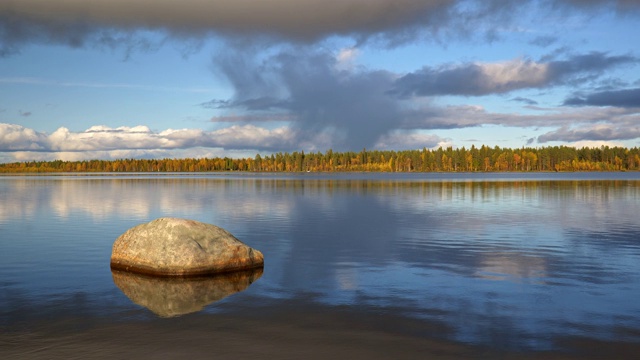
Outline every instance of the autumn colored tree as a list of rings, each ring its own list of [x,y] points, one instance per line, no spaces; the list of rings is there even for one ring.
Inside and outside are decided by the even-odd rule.
[[[98,172],[199,172],[222,171],[285,172],[319,171],[328,172],[357,171],[392,172],[445,172],[535,171],[640,171],[640,149],[602,146],[594,148],[550,147],[512,149],[496,147],[492,148],[483,145],[479,148],[446,148],[399,151],[363,150],[359,152],[336,152],[331,149],[324,153],[319,152],[306,154],[302,151],[290,153],[278,153],[265,156],[258,154],[252,158],[235,159],[227,157],[222,158],[152,159],[129,159],[77,161],[31,161],[0,164],[0,173]]]

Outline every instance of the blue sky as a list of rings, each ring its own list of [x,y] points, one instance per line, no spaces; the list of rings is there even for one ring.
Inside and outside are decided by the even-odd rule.
[[[230,156],[241,157],[284,151],[309,151],[379,149],[393,150],[484,145],[505,147],[540,146],[640,146],[640,4],[638,0],[542,0],[538,1],[474,0],[274,0],[267,3],[244,0],[181,1],[117,0],[88,2],[81,0],[3,0],[0,4],[0,161]]]

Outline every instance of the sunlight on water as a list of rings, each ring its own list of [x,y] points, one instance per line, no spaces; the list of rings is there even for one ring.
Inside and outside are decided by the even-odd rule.
[[[0,325],[4,328],[29,327],[47,317],[80,311],[84,316],[118,318],[154,315],[127,298],[114,283],[108,264],[113,240],[130,227],[163,216],[185,217],[218,225],[265,254],[265,273],[247,289],[204,307],[204,314],[233,314],[257,307],[269,308],[287,303],[340,307],[377,314],[392,314],[439,324],[448,330],[427,335],[498,348],[545,350],[555,348],[561,337],[576,336],[607,340],[640,341],[640,222],[640,179],[615,180],[619,174],[610,174],[611,180],[586,180],[583,175],[536,175],[505,179],[470,175],[454,177],[361,174],[348,176],[150,176],[0,177]]]

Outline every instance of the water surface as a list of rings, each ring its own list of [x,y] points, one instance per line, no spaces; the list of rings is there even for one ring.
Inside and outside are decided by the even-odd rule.
[[[309,330],[307,315],[326,314],[312,321],[327,326],[358,326],[409,337],[418,344],[435,341],[520,354],[575,353],[577,341],[631,346],[640,344],[640,179],[639,173],[548,174],[307,174],[295,175],[207,174],[20,176],[0,177],[0,326],[4,337],[38,333],[52,324],[71,332],[125,323],[180,333],[175,321],[197,321],[244,318],[246,322],[270,314],[261,324],[288,323]],[[126,296],[115,283],[108,264],[114,239],[130,227],[162,216],[183,217],[219,225],[265,255],[264,274],[239,293],[228,294],[180,320],[163,318]],[[15,351],[15,337],[0,347]],[[318,339],[324,350],[331,347]]]

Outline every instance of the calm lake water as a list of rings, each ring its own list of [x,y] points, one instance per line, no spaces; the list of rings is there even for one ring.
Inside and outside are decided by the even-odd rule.
[[[414,341],[432,341],[518,354],[574,354],[583,343],[615,344],[611,347],[640,345],[640,173],[546,174],[309,174],[289,175],[259,174],[172,174],[29,176],[0,176],[0,354],[25,354],[15,350],[34,333],[44,339],[51,333],[65,332],[67,345],[84,332],[98,331],[103,326],[151,326],[179,338],[187,321],[213,323],[218,319],[254,321],[281,321],[301,331],[326,321],[329,330],[335,317],[336,328],[363,321],[362,332],[374,327],[378,332],[409,337]],[[145,294],[126,294],[128,283],[146,281],[116,277],[108,267],[113,241],[129,227],[164,216],[188,218],[221,226],[266,255],[264,272],[234,294],[211,295],[218,283],[149,284]],[[313,321],[302,317],[309,313],[322,314]],[[169,292],[185,294],[184,298],[170,298]],[[45,346],[37,354],[47,357]]]

